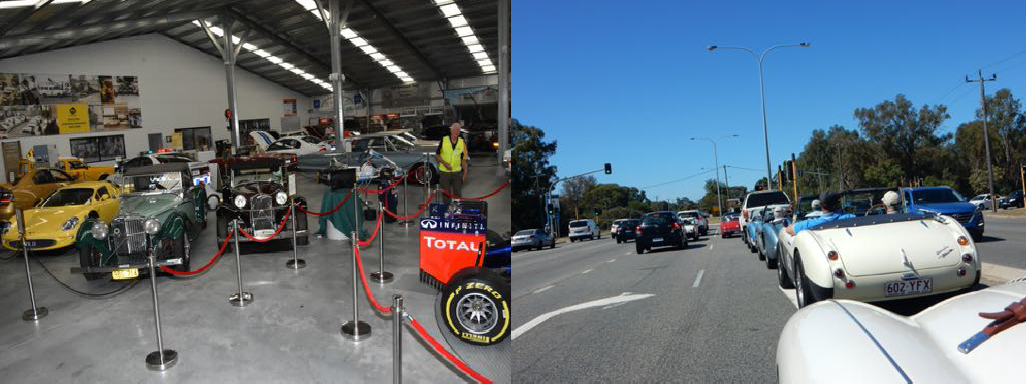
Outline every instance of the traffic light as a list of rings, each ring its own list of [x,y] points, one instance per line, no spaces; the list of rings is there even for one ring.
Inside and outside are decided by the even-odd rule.
[[[605,163],[604,166],[604,170],[605,174],[611,174],[612,172],[612,168],[611,163]]]
[[[595,216],[597,216],[601,215],[601,209],[597,208],[595,208],[594,211]]]
[[[793,162],[790,160],[786,160],[784,163],[784,171],[786,178],[787,181],[790,182],[794,181],[794,173]]]
[[[555,211],[555,207],[553,205],[549,205],[548,208],[548,214],[550,215],[554,215]]]

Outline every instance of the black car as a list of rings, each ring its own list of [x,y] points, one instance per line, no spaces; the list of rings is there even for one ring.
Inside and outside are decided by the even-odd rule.
[[[642,218],[640,224],[636,228],[637,233],[635,238],[637,254],[642,254],[646,251],[654,247],[673,246],[679,249],[682,249],[687,246],[687,240],[683,233],[683,227],[678,218],[676,212],[666,211],[646,213]]]
[[[631,219],[627,219],[622,221],[618,226],[617,231],[614,235],[614,239],[615,239],[617,243],[623,243],[630,239],[636,239],[636,227],[640,224],[640,220]]]
[[[1006,197],[1002,198],[999,202],[999,207],[1003,209],[1007,209],[1024,206],[1024,196],[1023,191],[1018,189],[1013,191]]]

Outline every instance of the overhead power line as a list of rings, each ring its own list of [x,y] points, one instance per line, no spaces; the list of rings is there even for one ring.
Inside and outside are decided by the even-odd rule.
[[[678,179],[657,184],[641,187],[642,190],[656,187],[674,183],[687,180],[701,175],[709,173],[714,171],[714,169],[710,169],[695,174]]]

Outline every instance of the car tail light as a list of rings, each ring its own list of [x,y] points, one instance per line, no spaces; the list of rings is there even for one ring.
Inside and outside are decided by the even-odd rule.
[[[962,246],[964,246],[968,245],[969,241],[967,240],[969,239],[964,236],[960,236],[957,240],[958,244]]]
[[[742,215],[744,219],[748,219],[748,212],[747,210],[743,210],[742,213]]]
[[[834,275],[839,278],[844,278],[845,274],[844,272],[841,268],[837,268],[834,272]]]
[[[675,222],[673,224],[673,228],[676,229],[680,227],[679,223]]]
[[[832,250],[828,252],[827,256],[829,260],[838,260],[839,254],[835,251]]]
[[[961,277],[966,275],[967,272],[965,267],[959,267],[957,271],[957,275]]]
[[[857,285],[851,280],[850,280],[845,283],[845,287],[849,289],[853,288]]]
[[[970,263],[973,261],[973,257],[972,254],[967,254],[969,253],[962,255],[962,260],[966,263]]]

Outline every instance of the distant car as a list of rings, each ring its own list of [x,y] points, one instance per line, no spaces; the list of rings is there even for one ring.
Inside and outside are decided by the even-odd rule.
[[[617,219],[612,222],[610,230],[611,232],[611,236],[615,241],[617,238],[617,233],[621,223],[631,220],[629,219]]]
[[[999,208],[1005,209],[1009,209],[1017,207],[1024,207],[1024,195],[1022,190],[1016,189],[1018,190],[1013,191],[1006,197],[1002,198],[999,202]]]
[[[555,248],[555,238],[550,235],[542,229],[530,229],[517,232],[512,238],[512,250],[515,251],[522,249],[532,249],[532,248],[540,250],[547,245],[551,248]]]
[[[743,226],[743,237],[748,238],[745,242],[750,252],[754,253],[758,252],[757,244],[756,242],[759,237],[759,232],[761,228],[765,207],[760,207],[757,209],[750,210],[749,219]]]
[[[1012,313],[1021,314],[1014,303],[1026,296],[1026,282],[1020,280],[957,296],[934,305],[911,316],[901,316],[878,306],[847,300],[832,300],[809,306],[794,313],[783,327],[776,349],[776,364],[777,380],[781,383],[831,383],[844,382],[877,383],[909,382],[924,383],[994,383],[1015,382],[1022,379],[1021,357],[1026,355],[1026,324],[1016,324]],[[982,330],[998,321],[982,317],[978,314],[1001,312],[1006,307],[1007,320],[1012,326],[988,337]]]
[[[981,194],[976,196],[969,200],[969,202],[978,207],[984,209],[991,209],[991,200],[988,196],[988,194]],[[1004,197],[996,197],[996,200],[1000,201]]]
[[[740,223],[738,215],[725,215],[720,225],[720,230],[721,238],[726,238],[733,235],[741,233]]]
[[[636,228],[640,223],[640,221],[636,219],[626,219],[620,223],[616,230],[616,239],[617,243],[627,242],[627,240],[631,240],[636,239]]]
[[[791,217],[791,210],[789,205],[774,205],[772,206],[767,206],[763,218],[762,228],[759,232],[759,260],[765,260],[767,268],[772,269],[777,268],[778,260],[777,246],[778,240],[778,233],[789,224]]]
[[[596,223],[591,219],[584,219],[580,220],[574,220],[569,223],[569,237],[571,242],[579,240],[587,239],[592,240],[601,238],[601,233]]]
[[[697,210],[687,210],[678,212],[678,217],[680,218],[685,217],[695,219],[695,225],[697,226],[698,232],[700,235],[704,236],[708,234],[708,216]]]
[[[791,204],[790,198],[784,192],[776,190],[766,190],[747,193],[741,207],[740,225],[744,230],[750,220],[750,216],[753,210],[760,209],[766,205],[779,204]],[[753,247],[752,240],[749,236],[748,230],[742,233],[742,241],[749,246],[750,250]]]
[[[108,167],[88,166],[82,159],[75,157],[58,157],[56,168],[76,177],[78,181],[104,180],[115,173],[114,167]]]
[[[640,255],[654,247],[661,247],[670,246],[682,249],[688,245],[688,241],[686,237],[683,233],[684,229],[675,212],[667,211],[658,211],[645,214],[642,218],[640,223],[637,227],[637,236],[635,241],[636,247],[636,253]]]
[[[981,209],[967,201],[953,189],[943,186],[941,187],[927,187],[907,188],[903,189],[906,212],[910,213],[925,212],[931,212],[952,217],[965,227],[976,241],[982,238],[985,226],[984,217]]]
[[[696,220],[693,218],[684,217],[678,214],[678,218],[681,222],[684,228],[684,233],[687,238],[691,240],[698,240],[699,236],[699,230],[696,224]]]
[[[824,222],[791,236],[784,231],[779,232],[778,251],[778,283],[783,288],[796,287],[796,298],[800,308],[826,299],[847,299],[872,302],[933,295],[967,289],[979,282],[981,262],[976,248],[966,228],[950,216],[927,212],[883,214],[877,204],[888,188],[868,188],[841,192],[841,209],[855,217]]]

